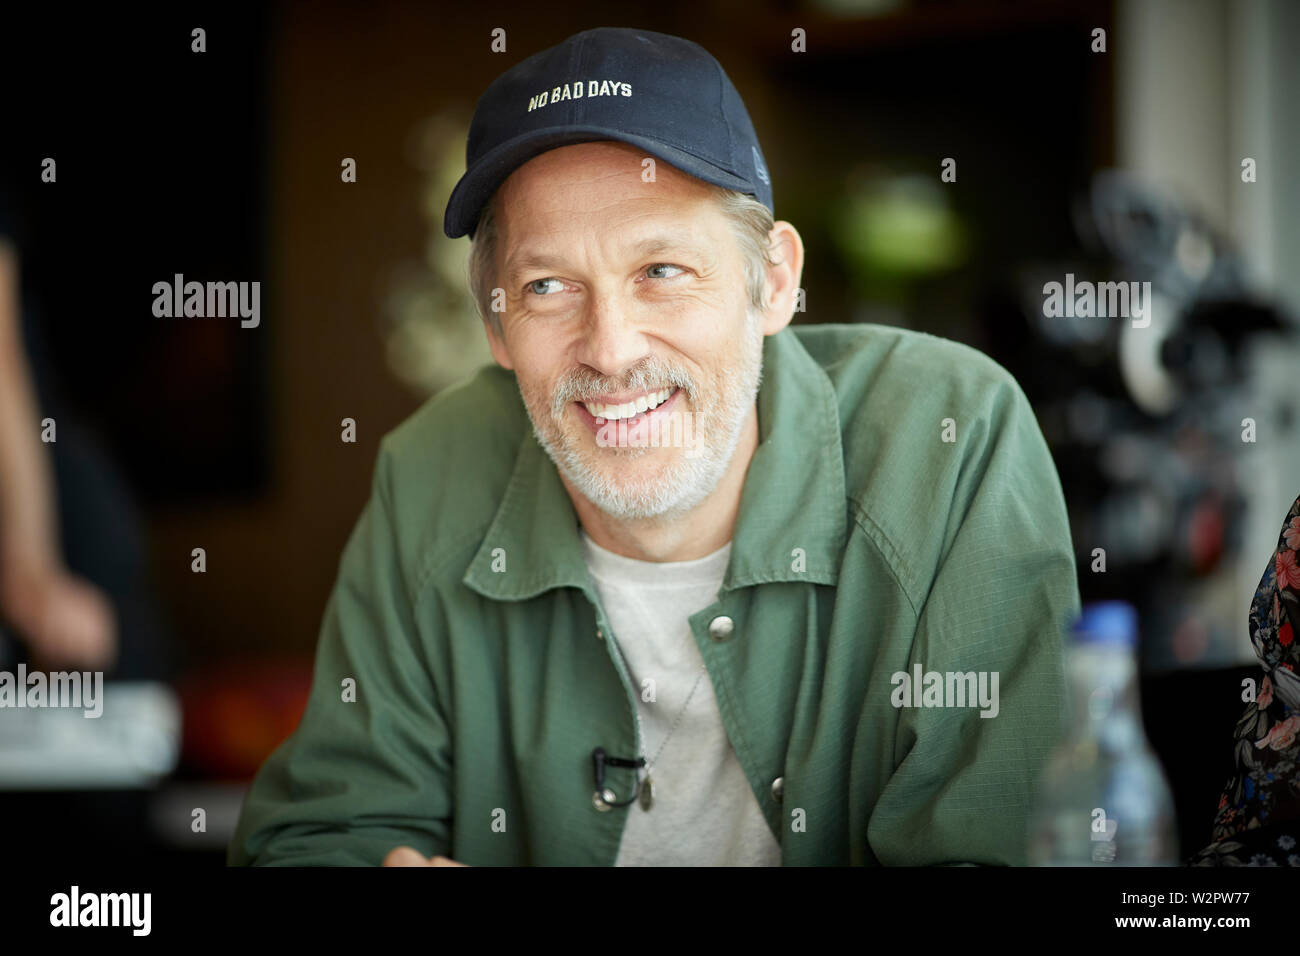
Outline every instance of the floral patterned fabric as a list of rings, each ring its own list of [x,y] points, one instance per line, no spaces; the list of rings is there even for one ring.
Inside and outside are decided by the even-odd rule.
[[[1283,524],[1277,548],[1264,572],[1249,613],[1250,638],[1265,673],[1256,696],[1237,723],[1234,750],[1237,773],[1226,786],[1218,806],[1212,832],[1213,842],[1186,862],[1195,866],[1300,866],[1300,646],[1295,639],[1300,627],[1300,498],[1296,498]]]

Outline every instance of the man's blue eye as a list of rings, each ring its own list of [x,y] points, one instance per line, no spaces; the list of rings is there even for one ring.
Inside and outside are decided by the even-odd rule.
[[[546,283],[558,280],[549,277],[531,281],[528,287],[531,292],[538,295],[546,295],[547,293],[543,291],[539,291],[537,287],[539,283]]]
[[[666,263],[660,263],[652,265],[648,268],[648,272],[652,270],[662,268],[675,269],[680,272],[684,271],[680,267]],[[670,278],[667,276],[657,276],[664,278]]]

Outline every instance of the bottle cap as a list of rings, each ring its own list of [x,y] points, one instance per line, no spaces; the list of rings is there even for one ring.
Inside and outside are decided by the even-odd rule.
[[[1121,601],[1105,601],[1086,604],[1072,630],[1073,639],[1076,644],[1105,645],[1132,648],[1137,645],[1137,616],[1135,608],[1131,604]]]

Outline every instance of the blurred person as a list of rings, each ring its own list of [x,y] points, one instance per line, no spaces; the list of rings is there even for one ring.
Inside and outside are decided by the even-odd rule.
[[[129,489],[114,461],[82,419],[61,385],[59,357],[49,345],[39,308],[20,282],[23,249],[30,238],[10,176],[0,175],[0,666],[9,669],[22,660],[30,670],[103,670],[107,677],[123,680],[167,680],[175,667],[148,569],[141,519]],[[42,441],[45,418],[53,420],[52,441]]]
[[[261,767],[244,806],[228,859],[234,865],[738,865],[1022,863],[1031,782],[1063,730],[1063,631],[1080,606],[1074,556],[1059,478],[1026,397],[1009,373],[975,349],[921,333],[875,325],[793,326],[805,249],[793,224],[774,220],[770,177],[744,104],[719,64],[697,44],[651,31],[603,28],[586,31],[509,69],[480,98],[468,138],[467,170],[447,204],[446,235],[472,237],[471,282],[496,364],[431,400],[382,441],[370,498],[346,546],[321,628],[311,695],[300,726]],[[952,675],[978,677],[984,696],[955,699]]]
[[[1267,563],[1248,613],[1249,636],[1264,673],[1254,700],[1248,703],[1235,728],[1234,759],[1238,772],[1227,782],[1217,808],[1212,830],[1213,842],[1197,853],[1188,863],[1197,866],[1300,866],[1300,644],[1295,640],[1300,626],[1300,497],[1296,498],[1283,521],[1276,548]]]
[[[60,545],[52,465],[40,436],[40,420],[31,377],[25,360],[21,330],[17,249],[0,231],[0,616],[8,621],[29,648],[34,670],[86,669],[107,670],[118,658],[117,624],[113,608],[102,589],[67,570]]]

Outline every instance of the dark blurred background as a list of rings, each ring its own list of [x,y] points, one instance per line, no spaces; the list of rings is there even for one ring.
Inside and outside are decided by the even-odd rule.
[[[22,257],[23,317],[41,401],[94,455],[86,470],[60,450],[60,506],[71,510],[101,487],[117,489],[101,510],[133,517],[129,527],[64,520],[69,565],[110,589],[135,656],[115,679],[171,685],[177,710],[158,705],[159,733],[177,735],[174,768],[159,780],[107,784],[22,773],[2,748],[32,745],[26,731],[0,734],[0,815],[29,820],[31,837],[219,865],[248,778],[297,723],[310,681],[312,653],[342,547],[365,501],[379,439],[432,394],[490,360],[463,278],[468,242],[442,236],[441,211],[463,166],[465,134],[477,95],[504,69],[577,31],[599,25],[637,26],[689,37],[715,54],[744,96],[772,169],[777,216],[795,223],[807,245],[805,322],[880,322],[919,329],[975,345],[1009,367],[1029,395],[1062,472],[1085,600],[1122,597],[1140,608],[1147,729],[1175,784],[1186,854],[1205,844],[1230,758],[1242,676],[1255,676],[1246,613],[1287,507],[1300,492],[1299,207],[1300,6],[1281,0],[1126,0],[1117,3],[914,0],[664,0],[643,16],[613,14],[607,4],[301,3],[141,14],[6,11],[0,18],[0,188]],[[1152,281],[1152,323],[1044,317],[1043,282],[1077,278]],[[261,281],[261,325],[218,318],[155,318],[151,287],[180,273],[194,281]],[[132,582],[114,586],[115,542],[138,540]],[[70,812],[88,821],[73,835],[57,822]],[[341,419],[356,420],[356,443],[340,441]],[[44,158],[57,160],[57,182],[40,181]],[[356,183],[341,182],[343,159],[356,159]],[[507,52],[491,52],[496,27],[506,30]],[[806,30],[806,52],[792,52],[792,30]],[[192,52],[194,28],[205,30],[206,52]],[[192,570],[194,548],[205,549],[206,571]],[[940,179],[947,158],[956,160],[956,181]]]

